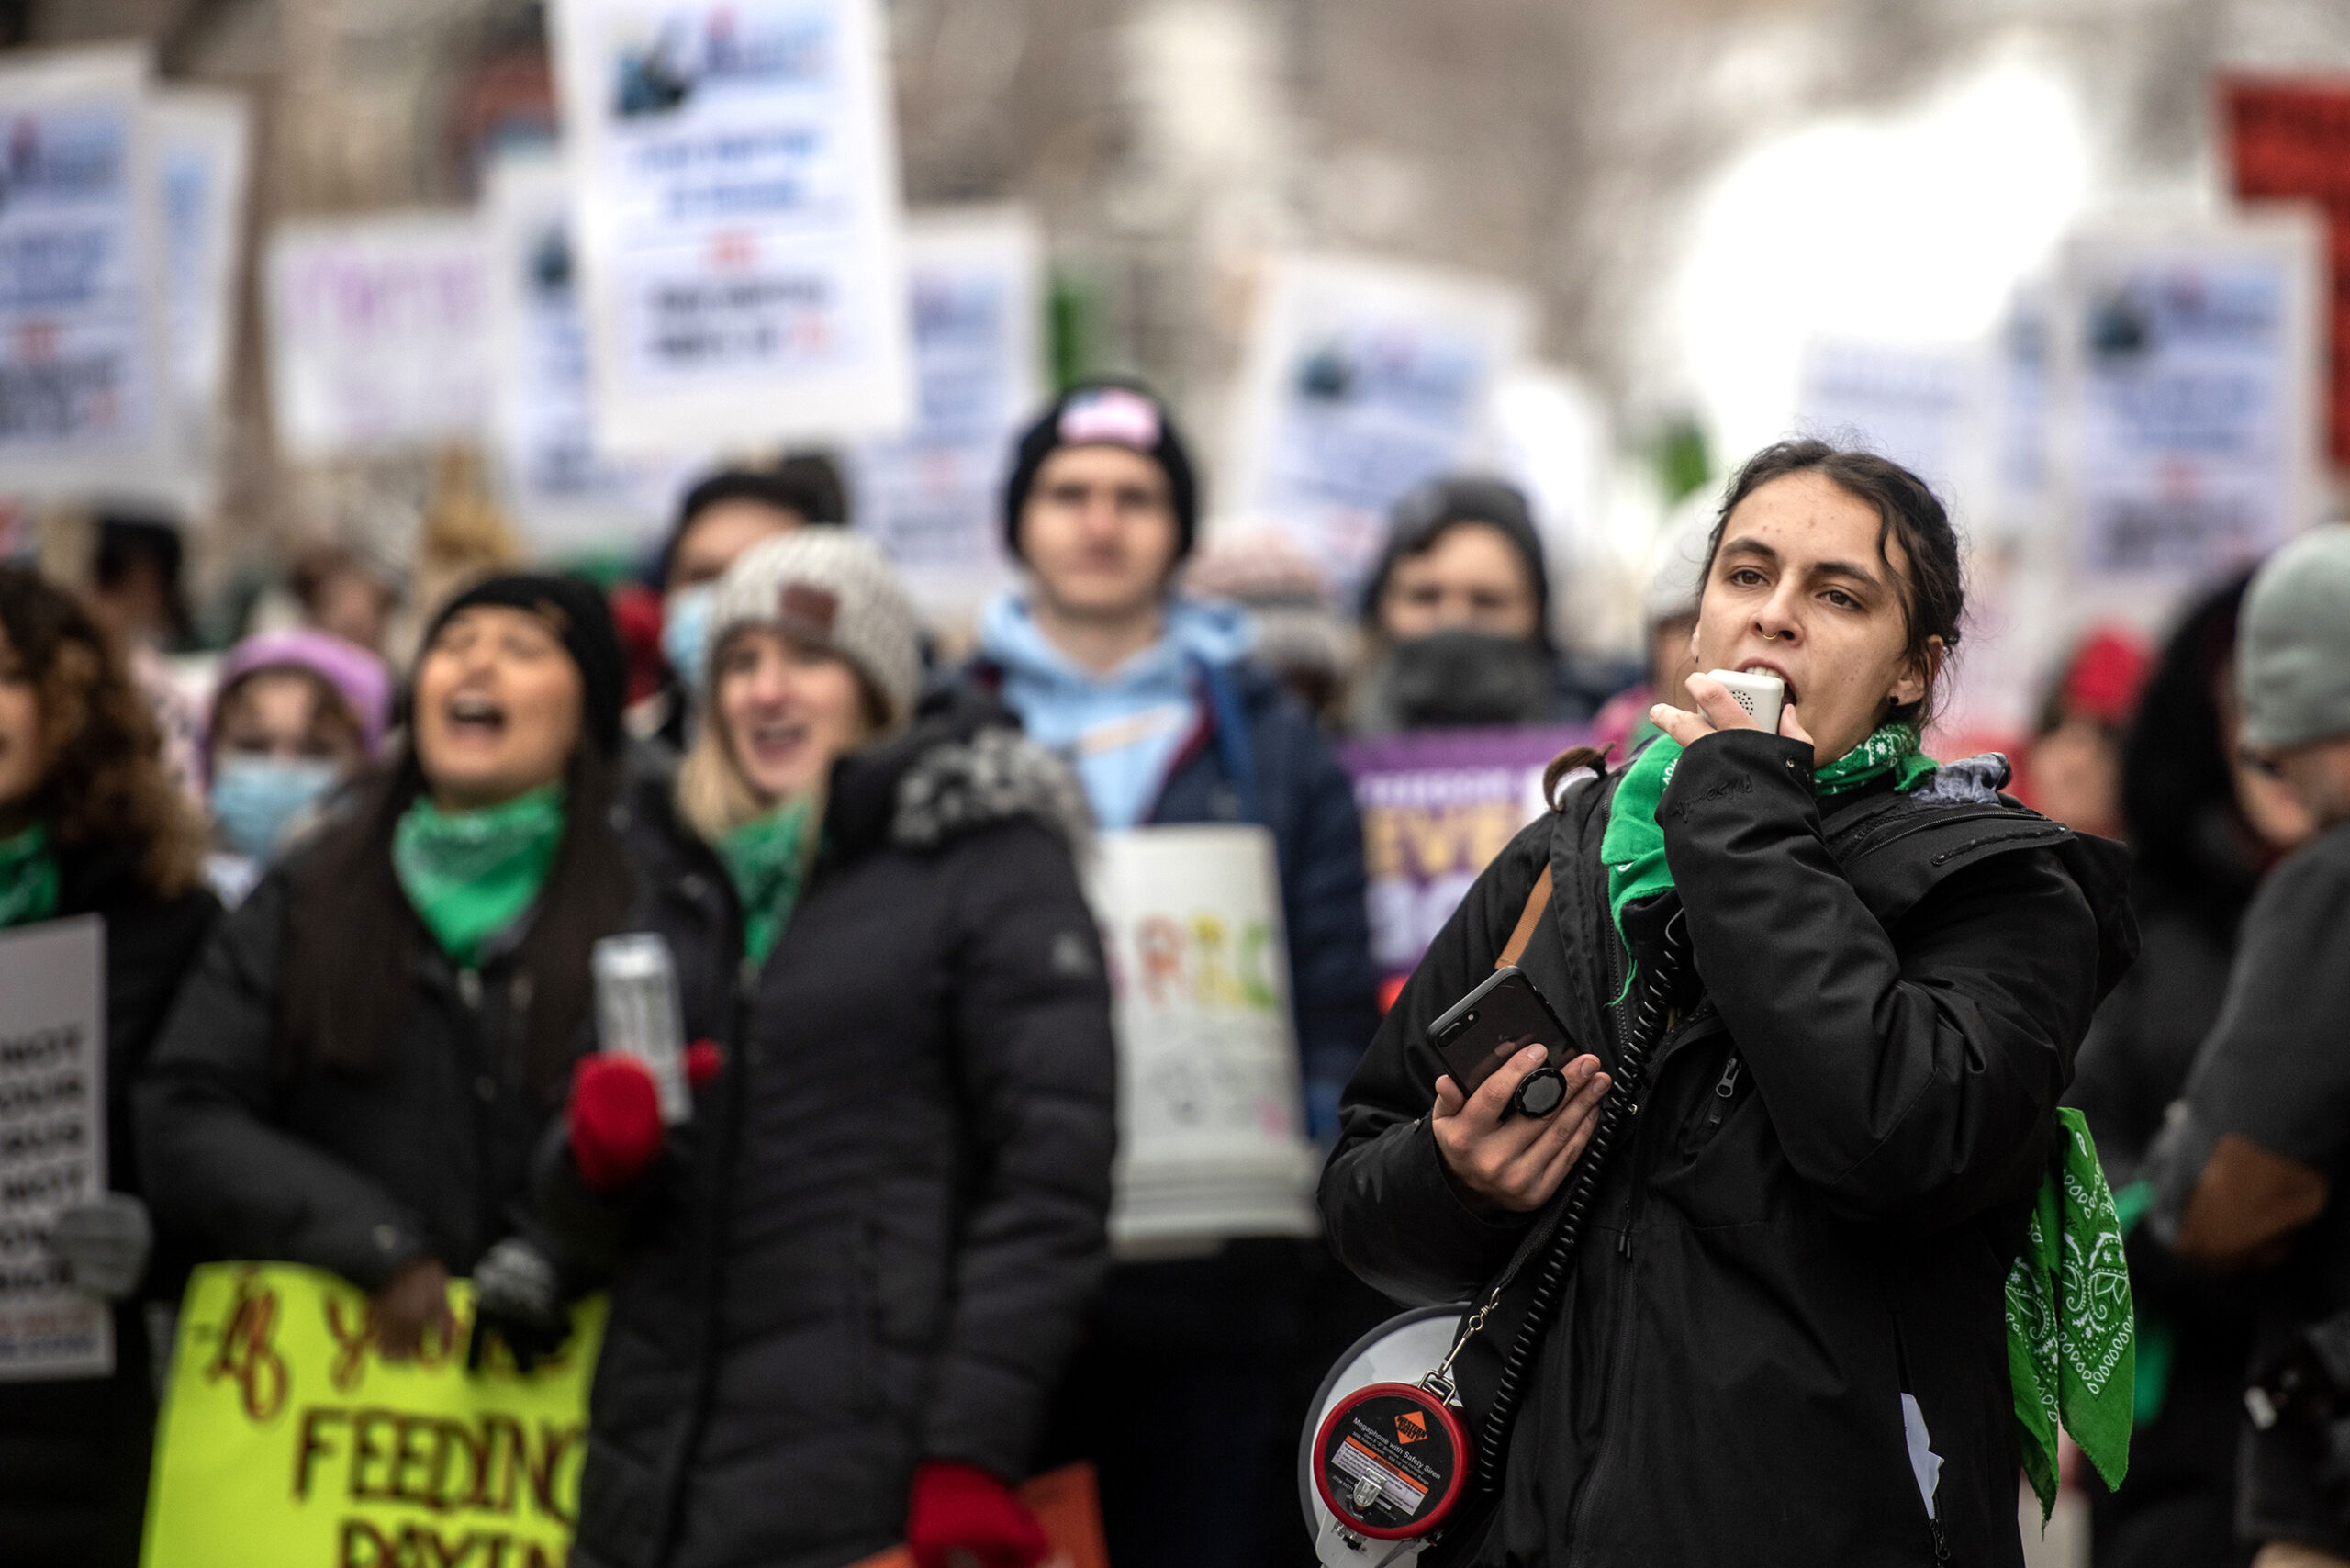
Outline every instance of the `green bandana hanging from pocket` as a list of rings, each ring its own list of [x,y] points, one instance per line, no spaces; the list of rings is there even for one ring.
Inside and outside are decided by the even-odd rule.
[[[59,874],[56,861],[50,849],[46,824],[37,823],[19,833],[0,841],[0,929],[46,921],[55,914],[59,899]]]
[[[2009,1361],[2023,1466],[2048,1519],[2057,1493],[2057,1428],[2071,1434],[2109,1487],[2118,1487],[2126,1474],[2135,1380],[2135,1332],[2123,1229],[2082,1113],[2066,1106],[2056,1113],[2061,1143],[2034,1203],[2023,1250],[2012,1266],[2005,1287]]]
[[[565,823],[564,785],[554,783],[496,806],[470,812],[443,812],[420,795],[402,815],[394,832],[391,860],[406,897],[452,962],[467,967],[477,961],[483,943],[516,922],[538,897],[562,840]]]

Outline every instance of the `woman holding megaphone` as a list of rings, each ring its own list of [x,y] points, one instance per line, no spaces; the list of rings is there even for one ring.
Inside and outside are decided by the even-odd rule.
[[[1350,1088],[1320,1201],[1338,1253],[1369,1281],[1406,1302],[1472,1304],[1438,1396],[1458,1418],[1461,1484],[1391,1487],[1365,1445],[1334,1437],[1324,1493],[1357,1536],[1437,1535],[1429,1563],[2020,1563],[2016,1467],[2051,1488],[2057,1421],[2117,1480],[2129,1424],[2127,1282],[2094,1156],[2057,1103],[2094,1005],[2134,953],[2120,846],[2079,838],[1997,793],[2005,764],[1990,757],[1939,767],[1918,748],[1963,612],[1957,540],[1943,508],[1918,477],[1883,458],[1804,441],[1762,451],[1732,479],[1710,544],[1695,633],[1694,711],[1659,705],[1661,737],[1625,766],[1552,790],[1555,805],[1489,866],[1399,997]],[[1500,961],[1514,963],[1555,1015],[1556,1037],[1516,1051],[1467,1092],[1431,1035]],[[1785,689],[1775,726],[1740,699]],[[2053,1267],[2066,1247],[2081,1247],[2083,1290]]]

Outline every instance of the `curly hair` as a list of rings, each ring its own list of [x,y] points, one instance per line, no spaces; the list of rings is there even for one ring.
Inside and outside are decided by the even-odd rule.
[[[175,897],[200,879],[205,834],[199,816],[170,780],[161,760],[161,738],[152,712],[102,631],[77,600],[28,568],[0,564],[0,679],[26,680],[35,688],[47,767],[33,805],[59,849],[68,852],[117,844],[130,850],[140,879],[159,898]]]

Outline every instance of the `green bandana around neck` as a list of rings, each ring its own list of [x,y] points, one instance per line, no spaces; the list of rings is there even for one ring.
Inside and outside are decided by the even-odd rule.
[[[46,921],[55,914],[59,899],[59,870],[50,846],[46,824],[37,822],[15,835],[0,840],[0,929]]]
[[[2124,1230],[2081,1112],[2066,1106],[2056,1112],[2061,1144],[2033,1205],[2023,1250],[2010,1269],[2005,1290],[2009,1362],[2023,1467],[2042,1506],[2043,1526],[2051,1514],[2058,1485],[2057,1433],[2060,1425],[2082,1450],[2109,1488],[2118,1488],[2126,1473],[2136,1385],[2134,1315],[2124,1247]]]
[[[397,822],[392,842],[392,862],[403,892],[449,958],[462,967],[476,962],[484,942],[517,921],[539,895],[565,833],[566,790],[558,782],[482,810],[443,812],[420,794]]]
[[[754,963],[763,964],[788,923],[802,887],[806,867],[805,850],[812,808],[811,797],[802,795],[728,831],[712,845],[733,882],[744,913],[745,951]]]

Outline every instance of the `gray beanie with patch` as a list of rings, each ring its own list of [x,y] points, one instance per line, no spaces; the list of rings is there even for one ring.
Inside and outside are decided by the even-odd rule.
[[[890,560],[868,537],[845,529],[809,526],[764,541],[740,556],[717,586],[707,635],[711,681],[716,681],[718,649],[731,632],[752,623],[778,631],[799,641],[829,650],[854,666],[889,706],[888,723],[894,725],[910,718],[920,694],[922,673],[918,617]]]
[[[2244,711],[2244,742],[2258,747],[2288,747],[2350,735],[2350,526],[2328,525],[2313,529],[2281,546],[2259,569],[2245,598],[2238,640],[2236,674]]]

